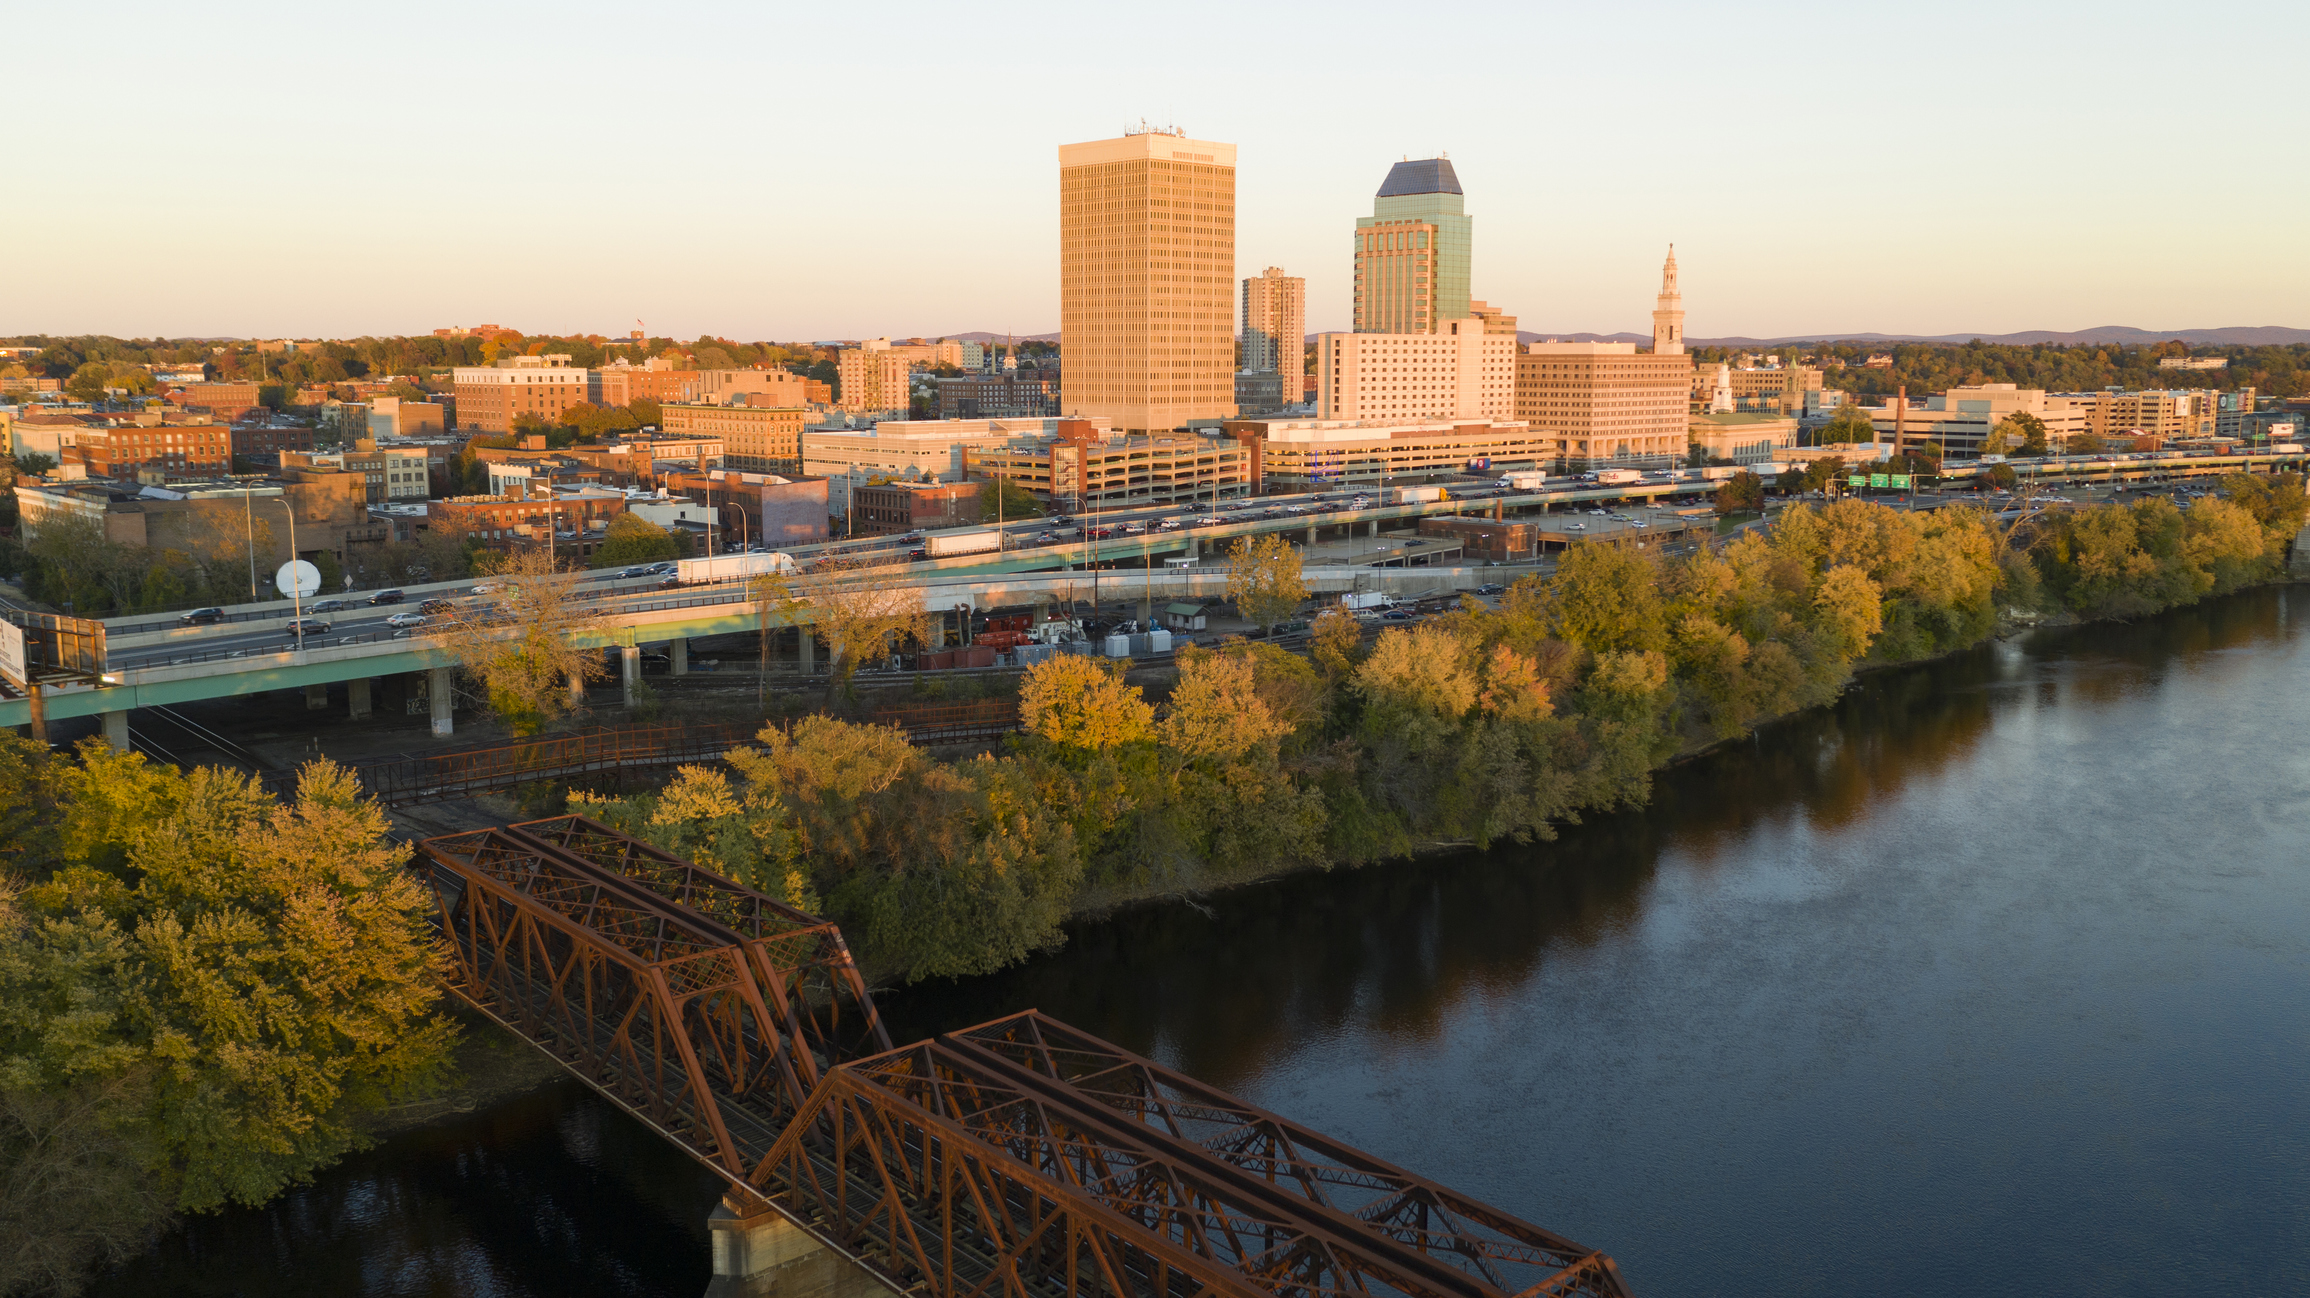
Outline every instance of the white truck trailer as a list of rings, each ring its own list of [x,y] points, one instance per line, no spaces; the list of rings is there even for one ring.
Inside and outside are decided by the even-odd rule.
[[[796,571],[796,564],[790,555],[782,552],[734,554],[678,561],[677,578],[684,585],[744,580],[767,574],[790,574]]]
[[[1001,534],[993,529],[953,533],[934,533],[927,536],[923,548],[926,557],[932,559],[996,551],[1001,548]]]

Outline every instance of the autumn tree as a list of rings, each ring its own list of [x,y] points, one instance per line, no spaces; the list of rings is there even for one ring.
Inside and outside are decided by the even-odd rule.
[[[1205,653],[1181,660],[1178,683],[1171,694],[1169,714],[1158,729],[1164,745],[1192,757],[1232,759],[1276,742],[1292,730],[1257,693],[1254,662],[1246,656]]]
[[[1761,511],[1764,507],[1764,484],[1761,476],[1752,471],[1743,470],[1724,482],[1716,491],[1715,508],[1720,515],[1748,511]]]
[[[1019,698],[1022,729],[1056,746],[1092,752],[1137,742],[1150,733],[1154,709],[1142,700],[1139,688],[1122,684],[1119,673],[1102,660],[1084,655],[1068,654],[1051,657],[1030,667],[1021,683]]]
[[[517,735],[533,735],[578,706],[569,683],[610,674],[600,651],[579,645],[580,636],[591,628],[597,611],[583,604],[576,572],[561,568],[543,549],[527,548],[487,555],[478,563],[489,589],[456,614],[428,629],[428,636],[482,692],[491,710]]]
[[[1227,573],[1227,595],[1243,617],[1266,630],[1295,613],[1308,597],[1299,550],[1281,537],[1271,534],[1250,538],[1237,538],[1229,553]]]
[[[1042,502],[1007,477],[987,479],[981,483],[980,506],[982,521],[990,522],[1043,517],[1045,512]]]
[[[864,560],[822,559],[808,571],[762,574],[750,586],[765,632],[773,619],[783,623],[806,625],[809,633],[827,641],[830,654],[828,696],[830,702],[847,698],[851,681],[861,664],[885,654],[897,643],[928,641],[931,629],[920,589],[892,580],[896,573],[890,564]]]

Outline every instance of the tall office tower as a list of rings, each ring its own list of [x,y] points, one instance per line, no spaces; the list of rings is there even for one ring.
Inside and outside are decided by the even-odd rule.
[[[1378,192],[1372,217],[1357,220],[1355,282],[1355,331],[1377,333],[1434,333],[1446,322],[1470,317],[1472,220],[1465,212],[1462,191],[1449,159],[1441,158],[1396,163]]]
[[[1678,284],[1678,272],[1672,244],[1664,266],[1662,285],[1653,314],[1653,353],[1663,355],[1684,353],[1684,316]]]
[[[1280,268],[1268,267],[1262,275],[1243,279],[1243,370],[1282,373],[1296,377],[1304,373],[1305,331],[1304,278],[1285,276]],[[1296,385],[1291,395],[1297,397]]]
[[[1236,149],[1234,145],[1188,139],[1178,134],[1149,132],[1061,147],[1061,405],[1067,417],[1108,418],[1117,432],[1155,432],[1234,417],[1233,311]]]

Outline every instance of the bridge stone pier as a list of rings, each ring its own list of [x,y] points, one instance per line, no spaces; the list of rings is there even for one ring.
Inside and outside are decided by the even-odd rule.
[[[823,1244],[774,1208],[733,1190],[710,1215],[713,1277],[706,1291],[707,1298],[887,1298],[896,1292],[869,1270]]]

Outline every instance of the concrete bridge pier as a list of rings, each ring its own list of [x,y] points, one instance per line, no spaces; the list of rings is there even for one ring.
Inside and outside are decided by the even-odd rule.
[[[671,639],[669,651],[671,676],[683,676],[688,674],[688,650],[686,636]]]
[[[329,704],[329,689],[326,683],[311,684],[304,687],[304,696],[306,711],[325,711]]]
[[[102,714],[104,736],[111,747],[119,751],[127,751],[130,747],[128,710],[123,709]]]
[[[640,677],[640,646],[630,644],[620,647],[621,679],[624,706],[633,706],[635,689]]]
[[[824,1245],[775,1209],[738,1192],[727,1194],[709,1217],[713,1264],[707,1298],[758,1298],[891,1298],[892,1291],[862,1267]]]
[[[371,679],[366,677],[359,677],[348,681],[348,719],[360,720],[369,718],[372,714]]]
[[[814,629],[810,626],[806,625],[799,628],[799,660],[801,674],[806,676],[815,674],[815,638]]]
[[[427,690],[431,713],[431,730],[434,737],[450,737],[454,732],[453,713],[454,697],[452,681],[452,669],[448,667],[438,667],[427,670]]]

